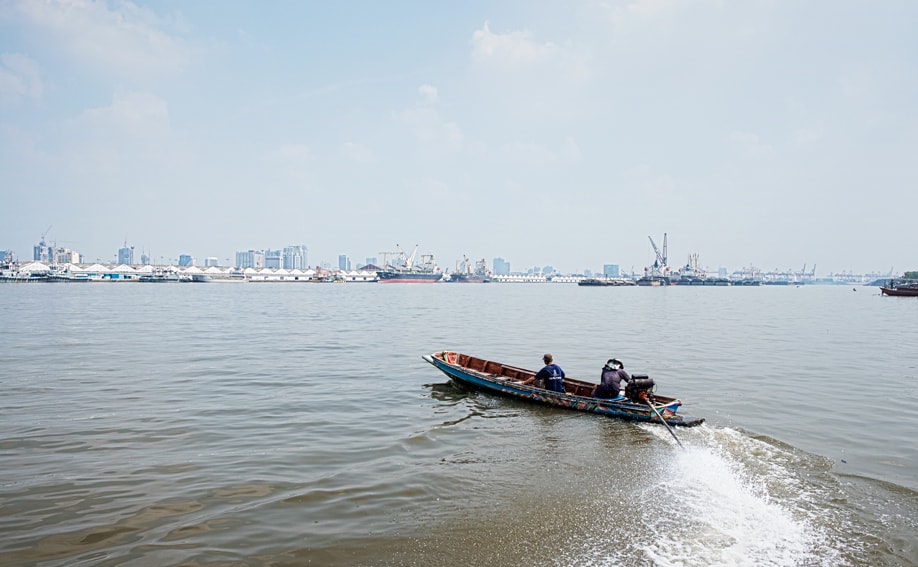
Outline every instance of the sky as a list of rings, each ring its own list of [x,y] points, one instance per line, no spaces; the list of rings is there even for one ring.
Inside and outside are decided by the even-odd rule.
[[[399,247],[432,255],[447,270],[463,258],[506,259],[514,271],[545,265],[567,274],[601,270],[604,263],[639,272],[652,263],[666,235],[669,265],[679,268],[695,253],[706,269],[816,270],[816,275],[916,270],[918,260],[918,2],[843,0],[581,0],[269,2],[177,1],[0,0],[0,247],[28,260],[40,238],[81,252],[87,261],[113,261],[124,242],[159,262],[186,254],[232,264],[237,251],[307,245],[311,266],[349,255],[355,266]]]

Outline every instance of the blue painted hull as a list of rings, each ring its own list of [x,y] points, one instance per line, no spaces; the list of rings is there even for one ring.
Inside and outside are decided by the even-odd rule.
[[[451,352],[441,352],[423,356],[423,359],[437,368],[456,382],[468,387],[497,395],[506,396],[540,404],[632,420],[660,423],[660,419],[648,405],[627,400],[617,401],[595,398],[588,395],[555,392],[529,385],[518,384],[514,379],[499,372],[489,372],[484,369],[476,370],[459,364],[460,357],[466,356]],[[682,403],[677,399],[657,397],[658,401],[654,406],[664,417],[669,425],[684,426],[694,426],[703,423],[703,418],[684,416],[676,414]],[[582,392],[590,391],[594,385],[581,381],[565,379],[565,383]],[[493,370],[507,371],[511,373],[530,375],[532,371],[507,367],[496,363],[485,361],[489,365],[496,365]]]

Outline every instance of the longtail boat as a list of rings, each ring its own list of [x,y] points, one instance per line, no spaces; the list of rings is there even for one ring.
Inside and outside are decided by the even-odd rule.
[[[655,385],[653,379],[644,374],[633,374],[624,395],[611,399],[593,397],[592,392],[598,384],[566,377],[563,382],[564,392],[556,392],[533,385],[519,383],[535,376],[536,371],[516,367],[452,351],[442,351],[422,356],[424,360],[437,368],[453,380],[462,385],[489,393],[557,407],[639,421],[660,423],[661,416],[669,426],[695,426],[704,422],[704,418],[686,416],[676,413],[683,403],[678,399],[654,394]]]

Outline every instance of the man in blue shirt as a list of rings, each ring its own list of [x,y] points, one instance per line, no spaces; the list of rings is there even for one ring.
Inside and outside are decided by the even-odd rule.
[[[549,352],[542,356],[545,366],[532,377],[522,382],[524,385],[536,382],[536,385],[542,384],[545,389],[564,393],[563,383],[564,373],[559,366],[553,363],[553,357]]]

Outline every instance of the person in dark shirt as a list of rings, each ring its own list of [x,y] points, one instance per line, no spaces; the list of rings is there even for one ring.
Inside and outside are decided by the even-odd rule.
[[[592,393],[593,397],[608,399],[613,399],[619,397],[622,387],[621,383],[630,381],[630,377],[624,369],[623,363],[615,357],[607,361],[602,370],[601,381]]]
[[[564,372],[559,366],[553,363],[553,357],[550,353],[546,353],[543,357],[544,367],[536,373],[533,377],[521,382],[521,384],[532,384],[534,381],[538,387],[542,383],[542,387],[548,390],[559,392],[564,392],[563,384]]]

